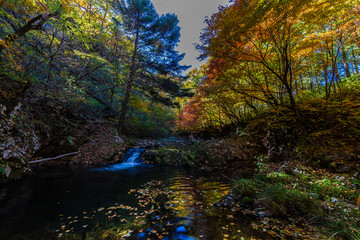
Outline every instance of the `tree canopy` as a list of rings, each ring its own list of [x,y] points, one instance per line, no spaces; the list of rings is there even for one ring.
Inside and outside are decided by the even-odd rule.
[[[359,4],[355,1],[334,1],[330,0],[304,1],[293,0],[289,1],[253,1],[237,0],[227,7],[223,7],[207,21],[207,25],[201,36],[202,44],[197,46],[201,53],[200,58],[207,59],[208,65],[197,88],[197,93],[185,108],[185,118],[181,125],[182,127],[199,128],[235,123],[265,108],[275,109],[281,107],[290,108],[299,120],[304,122],[298,108],[298,104],[305,99],[323,96],[328,99],[332,95],[340,93],[346,83],[354,84],[358,81],[359,73]]]
[[[27,92],[36,98],[47,98],[58,103],[65,111],[79,108],[96,116],[104,115],[118,121],[120,126],[124,127],[126,114],[129,106],[129,124],[139,118],[152,123],[168,121],[174,117],[157,111],[156,115],[148,109],[172,112],[175,98],[186,93],[182,89],[183,80],[182,71],[189,67],[178,65],[184,55],[175,51],[180,35],[177,16],[170,14],[158,16],[150,0],[132,1],[102,0],[58,0],[54,1],[12,0],[2,2],[0,6],[0,21],[2,25],[0,36],[0,46],[1,76],[3,84],[1,90],[4,98],[11,98],[12,86],[16,84],[24,90],[21,97]],[[153,124],[152,128],[162,127]]]

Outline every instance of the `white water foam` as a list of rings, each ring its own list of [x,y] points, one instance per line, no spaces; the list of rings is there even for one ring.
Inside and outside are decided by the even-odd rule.
[[[124,169],[132,168],[137,166],[142,165],[140,161],[141,160],[140,155],[141,153],[145,151],[145,149],[131,149],[125,154],[124,161],[121,163],[112,165],[112,166],[107,167],[99,169],[99,170],[106,171],[116,171]]]

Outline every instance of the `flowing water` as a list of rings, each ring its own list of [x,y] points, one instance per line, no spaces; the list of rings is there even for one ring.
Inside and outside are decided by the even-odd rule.
[[[113,165],[108,167],[95,169],[47,169],[17,181],[0,185],[0,240],[35,239],[77,239],[81,240],[90,239],[186,239],[267,239],[266,235],[252,230],[251,225],[251,219],[228,210],[221,209],[213,204],[220,201],[228,194],[230,187],[228,183],[215,174],[203,173],[182,169],[146,165],[140,163],[140,155],[144,150],[137,149],[129,151],[123,163]]]
[[[140,154],[146,150],[144,149],[131,149],[125,154],[123,163],[117,164],[101,169],[96,169],[94,170],[103,171],[116,171],[124,169],[131,168],[141,165],[140,158]]]

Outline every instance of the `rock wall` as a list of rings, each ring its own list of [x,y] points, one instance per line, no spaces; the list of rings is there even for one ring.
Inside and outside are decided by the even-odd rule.
[[[36,133],[32,123],[29,120],[28,113],[25,109],[23,103],[20,102],[14,109],[10,111],[10,115],[5,113],[9,111],[4,105],[0,104],[0,158],[1,156],[0,164],[0,180],[7,179],[12,179],[20,177],[23,174],[30,171],[28,163],[28,159],[30,159],[36,151],[40,149],[41,145],[41,139]]]
[[[30,99],[20,101],[17,105],[13,104],[13,109],[9,109],[9,105],[0,104],[0,181],[18,178],[27,173],[31,173],[29,161],[52,157],[74,152],[79,152],[76,156],[67,157],[38,164],[36,166],[44,165],[87,166],[94,166],[106,164],[121,160],[126,150],[126,145],[122,139],[118,134],[114,124],[101,119],[91,120],[84,117],[80,117],[72,111],[68,112],[64,111],[61,105],[56,105],[51,99],[41,98],[29,100]],[[31,167],[36,167],[33,163]]]

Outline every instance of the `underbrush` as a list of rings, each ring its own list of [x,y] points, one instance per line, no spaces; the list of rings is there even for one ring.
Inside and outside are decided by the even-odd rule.
[[[242,137],[235,136],[224,139],[203,141],[196,141],[184,142],[184,144],[176,144],[158,147],[157,149],[148,150],[144,155],[145,159],[153,163],[161,165],[184,166],[192,167],[197,166],[208,169],[214,167],[224,169],[231,169],[235,171],[240,169],[248,171],[249,173],[253,172],[254,164],[250,159],[257,153],[261,152],[261,149],[252,141],[248,137],[244,136]]]
[[[360,212],[357,204],[360,193],[359,189],[360,185],[358,180],[349,178],[347,176],[339,175],[322,171],[317,171],[310,168],[300,167],[296,169],[290,174],[280,171],[269,171],[264,163],[261,169],[257,169],[258,173],[249,179],[244,179],[236,180],[233,193],[243,209],[254,209],[255,214],[261,211],[266,211],[268,216],[290,220],[290,223],[298,224],[302,222],[314,226],[323,231],[326,235],[335,239],[359,239],[360,219]]]
[[[160,147],[157,149],[148,151],[145,155],[145,158],[150,158],[149,160],[156,164],[161,165],[184,166],[194,167],[201,164],[204,159],[206,150],[206,146],[202,143],[195,143],[191,145],[173,145]]]

